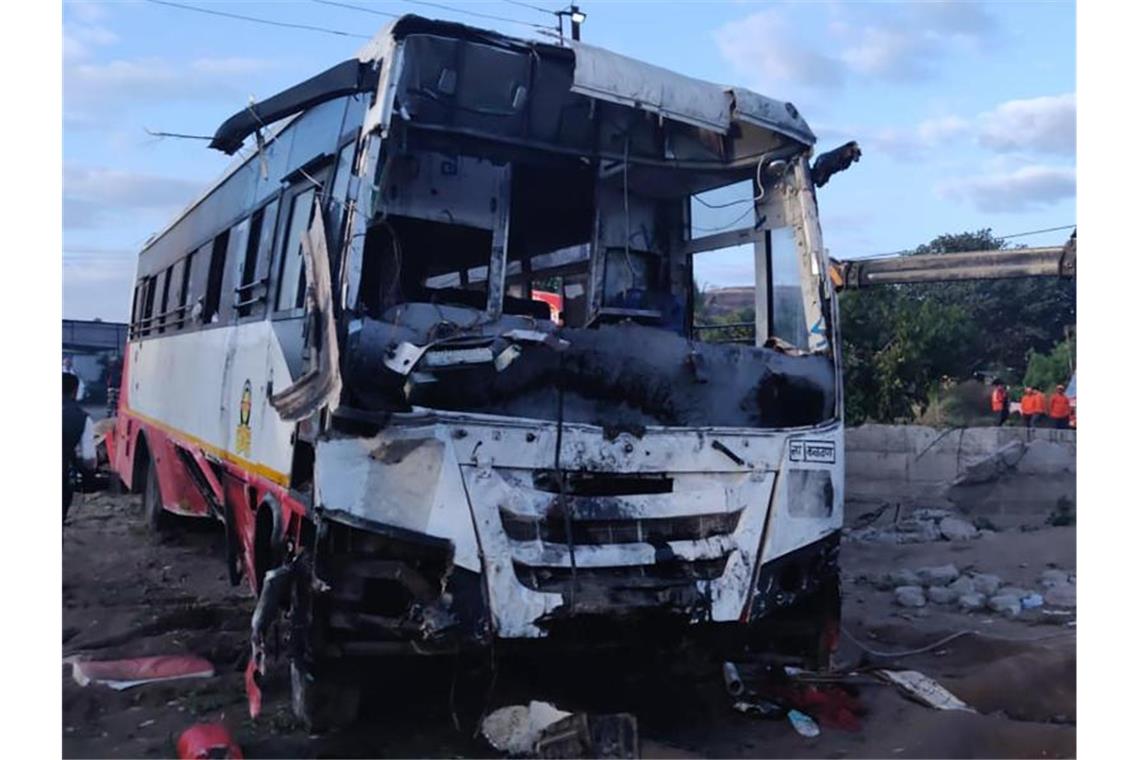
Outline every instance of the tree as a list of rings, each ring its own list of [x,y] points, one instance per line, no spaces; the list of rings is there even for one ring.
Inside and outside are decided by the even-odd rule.
[[[910,421],[921,415],[943,378],[964,381],[980,371],[996,371],[1010,377],[1021,377],[1034,353],[1049,352],[1075,321],[1075,283],[1042,277],[1007,280],[935,283],[887,286],[842,293],[840,302],[845,374],[845,400],[849,421]],[[994,237],[990,228],[971,232],[942,235],[915,249],[912,253],[952,255],[956,252],[1003,249],[1006,242]]]

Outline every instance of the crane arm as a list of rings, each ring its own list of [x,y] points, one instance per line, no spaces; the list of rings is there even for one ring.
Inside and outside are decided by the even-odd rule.
[[[830,260],[829,273],[836,290],[865,288],[876,285],[1011,278],[1032,276],[1076,278],[1076,237],[1075,232],[1069,241],[1061,246],[935,254],[918,254],[876,259]]]

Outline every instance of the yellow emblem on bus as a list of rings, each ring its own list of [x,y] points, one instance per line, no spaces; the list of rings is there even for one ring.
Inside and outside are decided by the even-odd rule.
[[[249,457],[251,451],[251,433],[250,422],[252,407],[252,389],[250,381],[247,379],[244,384],[240,400],[239,419],[236,430],[235,453]]]

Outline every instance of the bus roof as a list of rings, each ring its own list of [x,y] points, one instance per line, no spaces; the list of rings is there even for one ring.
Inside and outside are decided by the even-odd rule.
[[[453,22],[433,20],[407,14],[385,25],[357,51],[356,57],[360,62],[380,61],[389,56],[398,41],[411,34],[430,34],[500,44],[567,55],[574,61],[571,92],[655,113],[663,117],[723,134],[728,133],[734,121],[773,131],[807,146],[814,145],[816,137],[792,103],[776,100],[741,87],[721,85],[690,77],[600,48],[575,41],[564,41],[557,44],[522,39]],[[144,251],[162,237],[241,167],[257,159],[260,148],[245,158],[238,158],[160,231],[151,236],[142,247]],[[262,145],[268,145],[301,114],[293,114],[270,126]],[[366,131],[377,123],[366,118]]]

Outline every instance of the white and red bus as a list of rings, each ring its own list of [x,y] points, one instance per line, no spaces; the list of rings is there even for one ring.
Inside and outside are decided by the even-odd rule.
[[[230,575],[258,595],[248,685],[256,703],[265,627],[285,605],[291,617],[294,706],[313,725],[351,719],[356,661],[401,652],[428,654],[497,647],[695,635],[726,651],[772,647],[818,660],[833,642],[838,610],[837,553],[843,501],[842,405],[835,301],[826,270],[809,159],[815,137],[793,106],[745,90],[699,81],[583,44],[532,42],[407,15],[381,31],[352,59],[235,114],[218,129],[211,147],[233,154],[244,142],[252,151],[146,245],[139,257],[112,459],[120,478],[143,498],[149,523],[161,530],[173,514],[219,519],[225,524]],[[755,265],[754,340],[748,345],[714,343],[694,321],[694,269],[733,248]],[[709,211],[730,219],[715,228],[696,222]],[[793,647],[773,629],[805,631]]]

